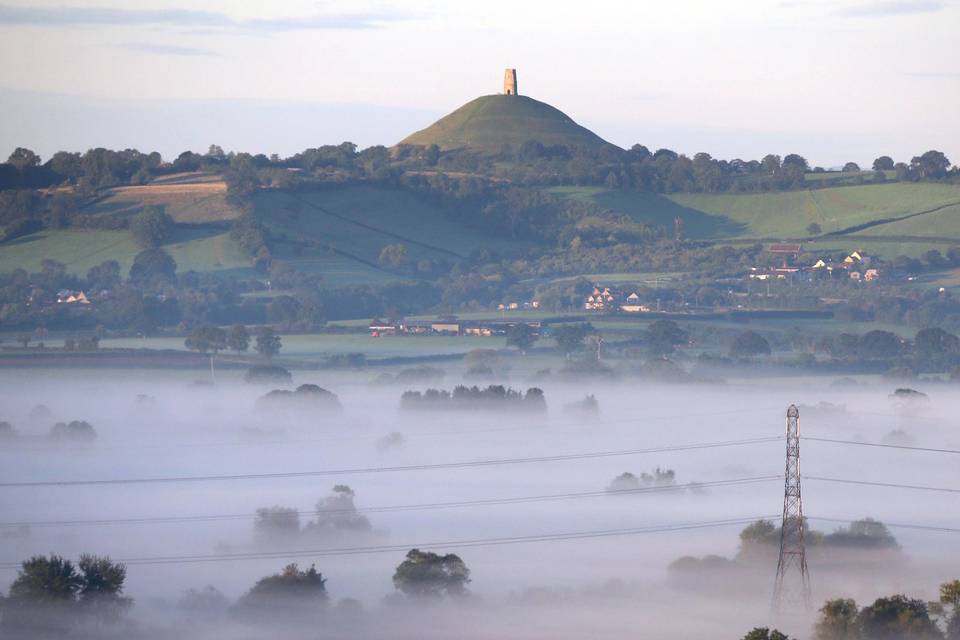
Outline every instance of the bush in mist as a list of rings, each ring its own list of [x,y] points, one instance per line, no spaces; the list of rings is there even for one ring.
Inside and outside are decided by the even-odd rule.
[[[195,328],[191,332],[185,339],[184,344],[188,350],[197,351],[202,354],[211,354],[215,355],[227,347],[227,334],[226,330],[210,325],[204,325]]]
[[[596,416],[600,414],[599,404],[594,395],[588,393],[582,400],[565,404],[563,407],[564,412],[568,414],[583,416],[583,415]]]
[[[494,349],[484,348],[478,348],[467,352],[464,356],[464,363],[468,370],[477,367],[484,367],[495,370],[501,367],[502,363],[500,355],[498,351]]]
[[[36,421],[47,420],[53,417],[52,411],[45,404],[37,404],[32,407],[28,415],[30,419]]]
[[[731,357],[742,358],[746,358],[764,355],[770,355],[771,349],[767,340],[759,334],[753,331],[745,331],[736,337],[730,347],[729,354]]]
[[[857,621],[858,609],[856,602],[851,599],[838,598],[826,601],[819,611],[820,615],[814,629],[814,640],[858,640],[860,636],[860,629]]]
[[[599,360],[594,352],[585,355],[579,358],[568,360],[559,371],[560,375],[567,379],[596,378],[611,378],[616,376],[615,371]]]
[[[64,440],[90,442],[96,439],[97,435],[95,429],[88,422],[75,420],[68,423],[58,422],[51,428],[50,437],[57,440]]]
[[[217,589],[210,584],[200,589],[189,589],[182,594],[177,604],[178,609],[187,616],[193,618],[205,618],[216,617],[224,613],[229,605],[227,598]]]
[[[328,596],[325,585],[326,581],[313,565],[308,570],[300,570],[297,564],[289,564],[279,573],[262,578],[245,594],[239,600],[233,608],[238,615],[261,620],[265,617],[280,617],[290,614],[299,614],[320,613],[328,604]]]
[[[272,328],[264,326],[257,331],[255,343],[255,350],[263,357],[267,359],[271,359],[279,353],[282,347],[282,341],[280,336],[276,334]]]
[[[336,354],[326,357],[323,362],[323,367],[331,369],[359,369],[364,368],[367,364],[366,355],[363,353],[353,352],[344,354]]]
[[[17,432],[9,422],[5,421],[0,421],[0,439],[13,438],[17,436]]]
[[[331,495],[319,500],[316,505],[316,521],[309,522],[305,528],[305,532],[309,532],[322,534],[340,532],[358,532],[365,533],[371,531],[371,525],[368,519],[357,511],[354,501],[355,493],[348,485],[334,485]]]
[[[890,396],[891,398],[899,400],[927,400],[928,398],[927,394],[910,388],[897,388]]]
[[[277,389],[271,391],[259,399],[258,406],[317,410],[338,410],[342,408],[337,395],[314,384],[302,384],[293,391]]]
[[[862,608],[857,617],[857,624],[864,640],[935,640],[943,638],[943,634],[930,617],[927,603],[919,599],[911,599],[901,594],[877,599],[872,605]]]
[[[405,444],[406,440],[402,433],[398,432],[392,432],[377,440],[376,446],[379,451],[385,451],[402,447]]]
[[[300,523],[298,510],[292,508],[276,506],[257,508],[254,526],[254,531],[256,539],[264,541],[293,537],[300,533]]]
[[[814,640],[938,640],[942,638],[949,640],[960,640],[960,580],[954,580],[940,585],[938,601],[928,603],[922,600],[899,595],[878,598],[872,605],[859,609],[855,601],[851,599],[835,599],[826,601],[819,611],[819,616],[814,629]],[[946,634],[939,628],[938,621],[944,625]]]
[[[465,585],[470,582],[470,571],[460,557],[455,554],[440,555],[432,552],[425,552],[418,549],[413,549],[408,552],[404,561],[397,567],[393,577],[393,585],[405,595],[415,597],[441,598],[445,596],[460,597],[470,594]]]
[[[881,522],[871,518],[853,521],[846,527],[839,527],[834,532],[827,534],[810,529],[808,521],[804,517],[803,526],[806,547],[847,550],[899,550],[900,546],[887,527]],[[747,526],[741,531],[739,557],[745,557],[756,551],[768,551],[775,548],[780,544],[781,528],[769,520],[760,520]]]
[[[827,546],[866,549],[900,549],[899,545],[894,537],[883,523],[870,518],[854,521],[846,528],[842,527],[823,537],[823,544]]]
[[[286,369],[277,365],[259,365],[251,368],[247,371],[244,378],[246,382],[253,383],[287,383],[292,382],[292,374]]]
[[[740,566],[735,561],[719,555],[710,554],[700,558],[692,556],[683,556],[671,562],[668,566],[668,571],[682,573],[694,573],[704,571],[715,571],[729,569],[735,569]]]
[[[649,325],[644,335],[644,343],[648,354],[655,357],[667,356],[673,353],[676,347],[685,344],[689,341],[689,335],[674,322],[669,320],[656,320]]]
[[[593,332],[593,326],[589,323],[581,323],[577,324],[565,324],[554,327],[550,326],[549,336],[555,339],[557,349],[563,356],[569,358],[571,355],[580,351],[584,348],[584,339]]]
[[[250,344],[250,335],[245,325],[237,324],[232,326],[227,332],[226,339],[226,346],[237,353],[244,353],[248,351]]]
[[[83,554],[77,564],[60,556],[35,556],[23,562],[16,578],[10,587],[8,597],[0,601],[0,637],[10,632],[13,637],[61,637],[69,633],[70,628],[86,624],[114,624],[132,604],[132,600],[122,595],[127,570],[123,564],[112,562],[109,558]]]
[[[507,335],[506,344],[517,348],[521,354],[525,354],[539,338],[537,330],[525,323],[519,323],[510,326],[507,331]]]
[[[419,366],[411,368],[404,369],[397,373],[394,380],[399,383],[415,383],[442,380],[446,374],[444,370],[437,368],[426,366]]]
[[[476,365],[471,367],[465,372],[464,377],[465,380],[471,380],[475,381],[486,380],[492,380],[496,377],[493,369],[486,365]]]
[[[941,584],[939,592],[939,602],[933,604],[931,607],[938,616],[945,619],[946,625],[946,636],[947,640],[960,640],[960,580],[954,580]]]
[[[490,409],[513,409],[529,411],[546,411],[546,406],[543,391],[536,387],[528,389],[526,393],[497,385],[491,385],[483,390],[476,386],[470,387],[459,385],[451,392],[434,389],[428,389],[422,393],[418,391],[406,391],[401,396],[401,408],[418,410],[427,409],[485,410]]]
[[[766,627],[758,627],[753,629],[744,636],[742,640],[790,640],[788,636],[776,629],[770,629]]]
[[[658,466],[652,474],[643,472],[639,477],[629,472],[622,473],[611,481],[606,490],[609,492],[628,491],[657,487],[667,487],[676,486],[676,482],[675,471],[671,469],[662,469]]]

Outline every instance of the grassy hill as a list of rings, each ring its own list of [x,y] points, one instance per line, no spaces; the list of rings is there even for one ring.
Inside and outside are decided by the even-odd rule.
[[[562,196],[587,200],[648,225],[672,229],[674,218],[683,218],[688,238],[742,243],[755,240],[802,238],[807,249],[847,251],[857,247],[887,258],[903,254],[917,256],[932,248],[943,250],[960,243],[960,186],[928,183],[886,183],[800,191],[751,194],[655,194],[577,187],[553,189]],[[430,204],[408,192],[369,186],[342,186],[313,191],[262,190],[255,198],[255,213],[275,237],[275,256],[302,271],[321,274],[330,286],[387,282],[411,276],[382,267],[377,258],[387,244],[405,244],[411,261],[452,262],[484,247],[509,255],[528,248],[525,243],[503,239],[453,221],[442,208]],[[230,237],[228,220],[237,214],[224,200],[223,183],[214,177],[183,173],[146,186],[114,189],[89,208],[105,215],[138,211],[145,204],[160,204],[179,222],[165,249],[172,254],[180,269],[252,276],[251,260]],[[0,244],[0,272],[21,268],[37,272],[44,257],[62,261],[71,272],[79,274],[107,259],[117,260],[125,272],[139,250],[128,231],[66,229],[42,231]],[[809,223],[818,223],[825,235],[813,239],[807,238]],[[521,103],[523,98],[491,96]]]
[[[402,140],[401,144],[429,145],[435,144],[444,150],[462,148],[468,148],[488,152],[497,152],[506,144],[518,146],[529,140],[535,140],[547,145],[559,144],[574,147],[597,149],[612,145],[587,129],[579,125],[563,112],[549,105],[526,96],[487,95],[477,98],[442,118],[427,128],[417,132]]]
[[[136,254],[140,251],[129,232],[102,230],[47,230],[22,237],[0,245],[0,272],[7,272],[19,268],[32,272],[40,271],[42,259],[49,258],[63,262],[71,273],[84,275],[89,268],[107,260],[118,260],[124,273],[128,271]],[[170,241],[162,247],[169,252],[177,263],[179,272],[188,270],[226,272],[239,275],[253,272],[250,262],[224,228],[188,228],[178,227]]]
[[[674,218],[684,219],[686,236],[695,239],[728,239],[732,240],[806,238],[808,224],[817,223],[826,236],[816,239],[816,247],[849,250],[852,245],[863,245],[873,253],[890,257],[902,254],[918,255],[929,249],[960,243],[960,186],[928,183],[884,183],[801,191],[748,194],[675,194],[663,195],[617,191],[598,188],[560,188],[553,191],[568,197],[583,199],[628,216],[633,220],[656,227],[672,229]]]
[[[409,193],[395,190],[360,186],[352,186],[311,192],[265,191],[256,197],[256,214],[277,239],[278,256],[303,271],[321,273],[332,285],[393,280],[403,276],[383,269],[378,262],[380,252],[387,244],[404,244],[411,260],[455,261],[484,246],[502,251],[512,251],[523,248],[525,244],[501,238],[453,222],[442,209],[426,203]]]
[[[137,214],[144,206],[153,205],[160,206],[178,223],[203,223],[224,221],[236,218],[240,213],[226,201],[226,186],[221,177],[199,173],[182,173],[163,177],[147,185],[117,187],[109,190],[100,198],[82,210],[84,214],[96,215]]]

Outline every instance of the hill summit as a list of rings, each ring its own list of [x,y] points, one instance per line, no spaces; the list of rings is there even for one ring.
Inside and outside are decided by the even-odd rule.
[[[550,105],[525,96],[512,94],[482,96],[467,103],[428,127],[405,138],[400,144],[425,145],[437,144],[442,150],[465,148],[490,153],[497,153],[507,144],[517,148],[525,142],[533,140],[545,145],[561,145],[595,151],[616,147],[577,123],[563,112]]]

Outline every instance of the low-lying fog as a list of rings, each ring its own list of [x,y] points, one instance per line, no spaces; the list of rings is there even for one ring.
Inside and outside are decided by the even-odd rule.
[[[363,608],[336,625],[304,631],[304,636],[565,638],[602,637],[740,637],[753,626],[773,624],[799,637],[809,636],[814,613],[775,620],[769,608],[777,556],[747,562],[740,571],[678,575],[667,567],[680,556],[738,556],[739,534],[749,519],[770,518],[779,526],[783,490],[785,409],[798,403],[804,436],[958,449],[959,392],[946,384],[928,388],[929,400],[893,400],[889,380],[841,388],[831,379],[750,380],[722,385],[664,385],[591,381],[543,385],[547,412],[400,411],[400,397],[405,388],[453,387],[454,381],[421,386],[372,384],[372,373],[294,372],[295,384],[314,383],[339,395],[341,412],[270,408],[257,400],[276,385],[248,385],[239,373],[219,373],[216,387],[191,384],[197,373],[124,371],[5,371],[0,374],[0,419],[10,422],[19,437],[0,439],[0,483],[211,476],[359,469],[369,471],[325,475],[173,482],[0,488],[0,592],[7,592],[20,560],[52,552],[75,559],[84,551],[129,561],[126,593],[136,601],[128,615],[144,638],[186,630],[189,637],[266,637],[299,635],[273,627],[253,630],[229,615],[201,623],[187,620],[176,604],[185,590],[213,585],[232,603],[258,581],[292,561],[322,571],[332,607],[344,599],[356,599]],[[862,603],[893,592],[931,600],[940,582],[960,576],[960,536],[894,524],[960,527],[956,494],[813,480],[817,477],[960,488],[960,466],[956,455],[808,441],[802,443],[804,508],[812,528],[827,533],[854,519],[873,517],[887,524],[903,550],[840,560],[810,552],[814,608],[828,597],[849,596]],[[470,599],[447,605],[400,603],[391,579],[408,548],[457,553],[471,570]],[[300,510],[300,527],[315,519],[316,502],[331,495],[334,485],[348,485],[371,530],[255,535],[254,511],[277,505]],[[652,474],[657,468],[675,471],[676,484],[706,483],[699,489],[403,510],[364,509],[604,491],[621,473]],[[655,448],[768,437],[778,440],[743,445],[484,466],[374,472],[375,468]],[[667,527],[666,531],[459,547],[456,541]],[[54,422],[86,421],[96,429],[95,441],[49,438]],[[184,522],[46,524],[42,522],[187,517]],[[599,415],[563,408],[589,393],[597,397]],[[725,487],[709,483],[766,476],[778,477]],[[286,551],[274,557],[235,558],[228,555]],[[368,546],[370,553],[318,553]],[[213,554],[217,561],[188,562],[189,556]],[[734,519],[733,525],[680,527]],[[238,516],[198,521],[194,516]],[[512,379],[514,389],[535,386]]]

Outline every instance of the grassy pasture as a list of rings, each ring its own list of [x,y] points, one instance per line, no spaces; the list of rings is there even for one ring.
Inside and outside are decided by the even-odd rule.
[[[507,253],[522,248],[524,244],[495,237],[476,229],[467,229],[451,221],[443,210],[422,201],[411,194],[394,190],[353,186],[305,193],[263,192],[256,199],[257,215],[278,239],[278,256],[302,271],[321,273],[333,285],[391,281],[407,277],[381,268],[378,262],[380,252],[387,244],[405,244],[412,262],[423,259],[455,261],[482,247],[491,247]]]
[[[125,214],[134,215],[145,206],[151,205],[160,206],[178,223],[200,223],[224,221],[237,218],[240,213],[226,202],[226,184],[221,180],[212,180],[202,177],[190,182],[184,182],[185,177],[178,180],[151,183],[147,185],[118,187],[109,190],[108,195],[83,211],[89,214]]]
[[[808,235],[805,227],[816,222],[827,234],[859,225],[920,213],[915,218],[883,224],[856,232],[856,236],[911,235],[935,238],[960,237],[960,222],[955,205],[960,205],[960,186],[943,184],[915,183],[890,183],[877,185],[858,185],[815,190],[748,194],[681,194],[663,195],[617,191],[598,188],[560,188],[553,191],[568,197],[584,199],[625,215],[636,221],[653,226],[671,229],[676,216],[684,219],[686,235],[694,239],[802,238]],[[873,253],[892,257],[904,253],[892,243],[874,244]],[[837,243],[848,250],[855,236],[836,237]],[[835,238],[824,238],[817,242],[834,247]],[[918,242],[910,251],[925,252],[924,243]],[[947,207],[931,213],[921,213],[940,207]]]
[[[0,273],[20,268],[33,272],[40,271],[43,258],[51,258],[63,262],[71,273],[82,275],[91,267],[107,260],[118,260],[123,272],[127,272],[140,249],[128,231],[88,230],[45,230],[3,244],[0,248]],[[225,230],[177,227],[172,240],[162,247],[169,252],[177,263],[179,271],[233,271],[237,273],[252,273],[250,261]]]

